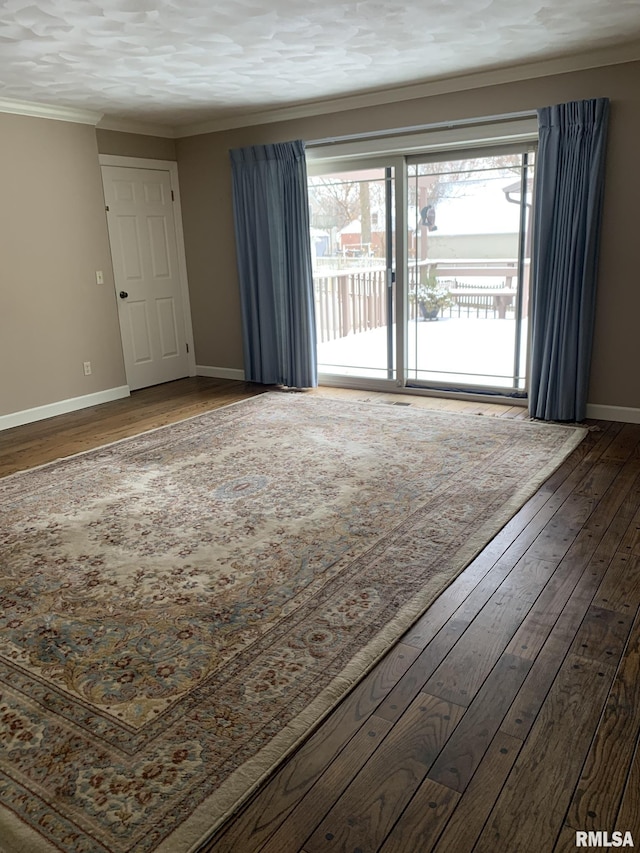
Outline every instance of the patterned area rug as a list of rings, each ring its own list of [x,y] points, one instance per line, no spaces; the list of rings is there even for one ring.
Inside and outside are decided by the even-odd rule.
[[[349,690],[504,524],[585,435],[582,429],[322,398],[304,394],[271,393],[90,452],[0,480],[0,802],[0,847],[7,851],[83,853],[185,853],[198,845]]]

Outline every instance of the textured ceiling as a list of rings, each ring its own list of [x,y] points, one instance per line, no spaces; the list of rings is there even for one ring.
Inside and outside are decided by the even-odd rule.
[[[4,0],[0,4],[0,98],[98,111],[110,117],[179,126],[218,118],[242,111],[251,112],[429,80],[616,45],[640,39],[640,0],[422,0],[412,6],[392,0],[343,3],[332,0],[226,0],[215,5],[209,0]]]

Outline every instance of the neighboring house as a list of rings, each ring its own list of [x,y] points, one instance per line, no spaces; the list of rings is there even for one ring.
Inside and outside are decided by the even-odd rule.
[[[633,167],[640,130],[640,61],[591,67],[596,60],[588,57],[579,71],[574,57],[563,69],[562,63],[480,74],[464,80],[422,86],[422,96],[403,101],[381,91],[378,104],[314,116],[306,109],[303,117],[251,126],[251,116],[231,130],[147,134],[100,129],[74,121],[0,113],[0,151],[4,165],[0,211],[1,302],[0,317],[0,423],[2,427],[100,401],[127,391],[98,159],[99,153],[177,161],[179,171],[186,258],[198,373],[242,377],[242,349],[228,151],[231,147],[297,138],[313,139],[534,110],[538,107],[581,98],[608,96],[612,102],[589,413],[594,416],[640,421],[639,339],[640,289],[637,285],[637,217],[638,179]],[[83,375],[84,361],[92,361],[92,374]],[[96,284],[96,270],[104,271],[104,284]],[[443,215],[438,212],[440,230],[444,233]]]
[[[379,256],[384,258],[386,229],[380,225],[385,219],[376,212],[371,214],[370,241],[363,243],[361,222],[357,219],[351,222],[337,233],[337,241],[336,252],[365,257]]]

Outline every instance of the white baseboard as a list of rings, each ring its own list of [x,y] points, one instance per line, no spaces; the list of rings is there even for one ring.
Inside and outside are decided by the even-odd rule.
[[[243,369],[225,368],[219,367],[196,365],[196,375],[214,378],[220,378],[244,381],[245,377]]]
[[[640,421],[640,409],[636,408],[604,405],[592,404],[588,404],[586,412],[588,418],[614,421],[638,424]]]
[[[68,399],[45,405],[0,416],[0,431],[33,422],[123,398],[130,396],[130,390],[128,384],[99,392]]]

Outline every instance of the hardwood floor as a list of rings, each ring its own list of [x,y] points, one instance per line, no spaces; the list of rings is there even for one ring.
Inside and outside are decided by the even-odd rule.
[[[632,832],[636,848],[640,841],[640,425],[594,422],[588,437],[374,669],[244,807],[202,850],[208,853],[401,853],[563,853],[576,849],[576,831]],[[244,383],[191,379],[137,392],[129,399],[0,433],[0,475],[35,465],[246,397],[264,389]],[[525,417],[525,411],[515,407],[398,397],[388,401],[473,411],[486,416]],[[372,398],[374,394],[321,389],[312,393]]]
[[[130,397],[0,432],[0,476],[5,476],[19,470],[35,466],[180,420],[263,392],[269,388],[251,383],[195,377],[135,391]]]

